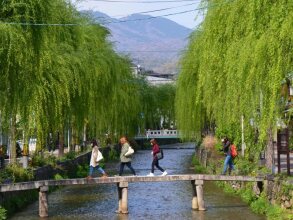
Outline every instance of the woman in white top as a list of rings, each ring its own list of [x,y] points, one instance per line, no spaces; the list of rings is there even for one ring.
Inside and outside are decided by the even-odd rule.
[[[89,176],[88,175],[87,179],[91,179],[94,177],[92,177],[94,170],[98,170],[101,174],[102,172],[102,177],[107,177],[107,175],[104,170],[100,167],[98,162],[96,162],[98,154],[98,145],[96,140],[93,140],[92,143],[92,152],[90,161],[90,165]]]

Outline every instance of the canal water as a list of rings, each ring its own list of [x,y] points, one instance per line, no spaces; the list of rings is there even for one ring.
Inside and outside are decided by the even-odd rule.
[[[213,183],[209,182],[205,182],[204,187],[204,197],[207,211],[195,211],[191,210],[192,192],[191,182],[188,181],[184,182],[176,182],[132,183],[129,184],[129,195],[128,200],[129,215],[116,214],[118,203],[116,185],[109,184],[92,186],[75,186],[65,187],[50,194],[48,198],[49,202],[49,219],[56,220],[65,220],[69,219],[86,220],[148,220],[153,219],[176,220],[194,219],[195,220],[210,220],[214,219],[221,220],[265,220],[266,217],[254,214],[245,203],[235,196],[227,195]],[[160,161],[160,165],[168,170],[168,174],[183,174],[194,173],[190,167],[192,156],[195,150],[191,149],[164,149],[165,158]],[[151,160],[152,158],[150,151],[140,151],[135,154],[132,164],[138,175],[147,175],[150,171]],[[19,220],[31,220],[40,219],[38,216],[38,202],[36,202],[14,216],[10,219]],[[118,170],[118,164],[110,164],[106,166],[106,171],[111,169]],[[160,175],[159,170],[154,173]],[[125,172],[125,176],[131,173]],[[127,166],[124,170],[127,171]]]

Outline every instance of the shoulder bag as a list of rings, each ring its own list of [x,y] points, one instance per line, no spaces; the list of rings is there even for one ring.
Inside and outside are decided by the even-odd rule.
[[[164,158],[163,150],[161,149],[160,148],[160,152],[157,153],[156,156],[158,160],[160,160]]]
[[[126,156],[132,156],[130,155],[134,154],[134,150],[130,145],[128,149],[128,150],[125,154],[124,156],[128,157]]]
[[[98,150],[96,162],[100,162],[103,158],[103,157],[102,153]]]

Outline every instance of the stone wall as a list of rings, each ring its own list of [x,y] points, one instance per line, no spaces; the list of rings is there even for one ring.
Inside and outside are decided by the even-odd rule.
[[[281,206],[282,208],[291,210],[293,214],[293,182],[291,181],[282,181],[276,178],[272,181],[269,181],[267,191],[267,196],[271,204],[276,204]]]

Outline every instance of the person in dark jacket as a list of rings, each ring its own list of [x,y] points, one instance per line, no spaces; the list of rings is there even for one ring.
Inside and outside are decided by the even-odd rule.
[[[159,165],[159,161],[157,155],[160,151],[159,145],[158,144],[156,140],[155,139],[151,139],[150,144],[151,142],[152,148],[152,152],[151,152],[153,156],[152,166],[151,169],[151,173],[147,175],[150,176],[154,176],[154,170],[155,166],[162,172],[162,176],[166,176],[167,174],[166,170],[165,170],[161,167]]]
[[[1,144],[0,147],[0,169],[3,169],[5,166],[5,157],[4,148]]]
[[[234,170],[233,157],[232,159],[231,152],[231,143],[228,139],[228,138],[224,137],[226,138],[222,139],[223,149],[222,149],[225,155],[226,155],[224,163],[224,167],[223,170],[222,175],[225,175],[227,171],[229,165],[229,175],[230,175],[232,170]]]

